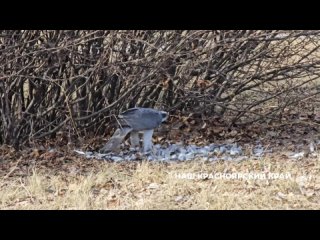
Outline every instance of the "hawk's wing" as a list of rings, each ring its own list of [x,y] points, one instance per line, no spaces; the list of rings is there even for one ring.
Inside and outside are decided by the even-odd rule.
[[[159,111],[149,108],[141,108],[137,107],[135,108],[129,109],[125,111],[119,115],[119,118],[121,126],[128,126],[136,130],[144,130],[153,129],[159,126],[161,123],[162,118]]]
[[[138,123],[140,118],[141,113],[141,109],[137,108],[132,108],[125,111],[118,115],[120,123],[122,127],[131,127],[135,128],[136,127],[136,123]]]
[[[138,112],[139,112],[139,108],[132,108],[130,109],[129,109],[123,112],[119,115],[120,118],[127,117],[133,117],[139,115]]]

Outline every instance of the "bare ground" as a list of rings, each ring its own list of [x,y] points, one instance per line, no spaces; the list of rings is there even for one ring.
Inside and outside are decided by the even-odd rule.
[[[115,163],[105,161],[89,160],[71,156],[65,156],[45,153],[45,157],[33,152],[35,159],[26,161],[22,155],[8,164],[3,158],[1,163],[0,180],[0,209],[320,209],[320,158],[317,157],[292,161],[279,154],[267,157],[260,160],[247,160],[239,162],[228,161],[206,162],[200,159],[191,161],[176,163],[165,163],[144,161]]]

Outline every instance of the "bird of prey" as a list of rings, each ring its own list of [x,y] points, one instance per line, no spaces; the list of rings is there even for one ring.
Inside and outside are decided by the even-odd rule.
[[[109,151],[115,149],[119,150],[119,146],[121,142],[129,132],[130,134],[130,140],[132,147],[139,147],[140,143],[139,132],[143,132],[143,148],[144,152],[149,152],[152,148],[152,136],[155,128],[159,127],[161,123],[167,120],[168,116],[168,112],[156,110],[151,108],[146,108],[136,107],[127,110],[118,115],[118,121],[120,128],[116,130],[115,134],[111,138],[110,140],[102,150]]]

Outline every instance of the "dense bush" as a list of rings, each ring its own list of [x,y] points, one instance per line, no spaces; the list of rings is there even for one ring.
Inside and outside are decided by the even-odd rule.
[[[154,107],[166,110],[173,114],[187,114],[194,113],[207,118],[219,116],[226,124],[248,124],[256,121],[281,120],[281,114],[305,99],[314,98],[319,92],[317,81],[319,73],[319,31],[259,31],[247,30],[225,31],[55,31],[15,31],[3,30],[0,36],[1,53],[0,62],[0,142],[17,146],[32,140],[55,135],[59,129],[76,136],[85,136],[89,134],[101,134],[118,112],[134,106]]]

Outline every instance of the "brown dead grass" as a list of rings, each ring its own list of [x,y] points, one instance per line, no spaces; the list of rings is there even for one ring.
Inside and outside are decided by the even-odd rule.
[[[320,158],[295,161],[287,160],[275,157],[271,157],[260,160],[251,160],[239,162],[224,161],[212,163],[199,160],[179,163],[158,163],[142,161],[126,165],[122,164],[96,161],[96,172],[89,172],[85,174],[80,174],[75,171],[68,174],[61,174],[45,169],[35,167],[25,177],[1,177],[0,184],[0,209],[7,209],[319,209],[320,203]],[[279,173],[291,173],[291,179],[246,180],[242,179],[182,179],[176,178],[184,173],[266,173],[268,172]]]

